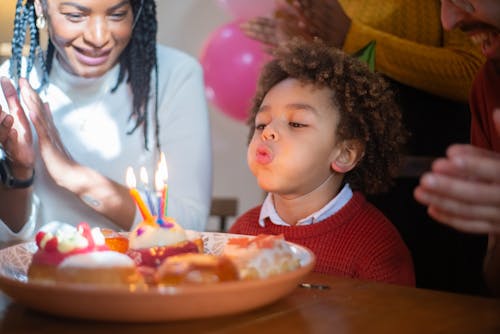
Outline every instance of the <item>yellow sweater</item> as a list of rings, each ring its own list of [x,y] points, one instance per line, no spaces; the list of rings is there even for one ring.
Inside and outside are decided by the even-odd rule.
[[[343,48],[347,53],[353,53],[360,49],[372,40],[376,40],[376,69],[394,80],[436,95],[458,101],[466,102],[473,79],[484,60],[478,47],[474,45],[465,34],[458,30],[447,32],[442,29],[440,18],[440,0],[338,0],[352,21],[352,24]]]

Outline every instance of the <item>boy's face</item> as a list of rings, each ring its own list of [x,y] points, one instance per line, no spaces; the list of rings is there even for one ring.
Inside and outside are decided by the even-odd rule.
[[[256,129],[248,147],[247,160],[252,173],[256,176],[259,185],[263,190],[291,198],[297,197],[309,193],[320,186],[332,174],[331,163],[335,158],[339,151],[336,146],[336,128],[339,121],[339,114],[337,109],[332,105],[330,89],[326,88],[319,89],[310,84],[303,85],[298,80],[289,78],[275,85],[265,96],[255,120]]]
[[[491,60],[497,64],[500,64],[500,0],[441,0],[441,18],[443,26],[447,31],[456,28],[460,29],[469,35],[473,42],[479,45],[485,57]]]

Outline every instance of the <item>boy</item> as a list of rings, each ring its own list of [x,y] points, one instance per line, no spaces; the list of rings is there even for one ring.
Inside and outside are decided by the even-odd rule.
[[[386,189],[397,172],[399,163],[399,149],[405,138],[401,122],[401,115],[387,84],[380,76],[371,72],[365,65],[336,49],[330,49],[318,42],[308,43],[295,41],[277,50],[276,58],[264,67],[253,105],[249,123],[251,127],[247,158],[250,169],[256,177],[260,187],[268,193],[264,203],[239,217],[229,232],[244,234],[283,234],[285,239],[310,248],[316,255],[315,272],[414,286],[415,282],[412,260],[409,252],[394,226],[373,206],[367,202],[361,192],[372,193]]]

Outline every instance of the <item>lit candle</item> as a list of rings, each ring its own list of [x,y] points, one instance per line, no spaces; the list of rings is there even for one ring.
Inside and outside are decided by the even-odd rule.
[[[158,215],[157,217],[158,221],[161,221],[164,215],[164,202],[163,197],[165,185],[163,184],[161,174],[159,170],[157,169],[155,173],[155,188],[157,193],[158,209]]]
[[[155,214],[155,206],[151,197],[149,186],[149,180],[147,172],[145,167],[143,165],[140,169],[140,179],[144,186],[144,190],[148,204],[150,210],[153,215]]]
[[[136,179],[132,167],[128,167],[126,173],[126,183],[129,188],[130,195],[131,195],[140,211],[140,212],[142,216],[145,221],[151,221],[153,218],[147,207],[143,201],[138,191],[135,187],[136,187]]]
[[[155,186],[161,200],[160,201],[159,210],[161,213],[160,217],[167,217],[168,201],[168,186],[167,182],[168,178],[168,171],[165,156],[162,152],[160,158],[157,170],[155,176]]]

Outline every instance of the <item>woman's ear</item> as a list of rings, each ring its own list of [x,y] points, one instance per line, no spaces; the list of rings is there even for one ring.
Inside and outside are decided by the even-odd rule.
[[[365,145],[358,140],[343,140],[339,145],[339,150],[332,161],[331,166],[334,171],[340,173],[346,173],[353,169],[361,159],[364,155]]]
[[[43,16],[44,15],[43,8],[42,3],[41,5],[41,0],[35,0],[34,2],[35,12],[37,17]]]

